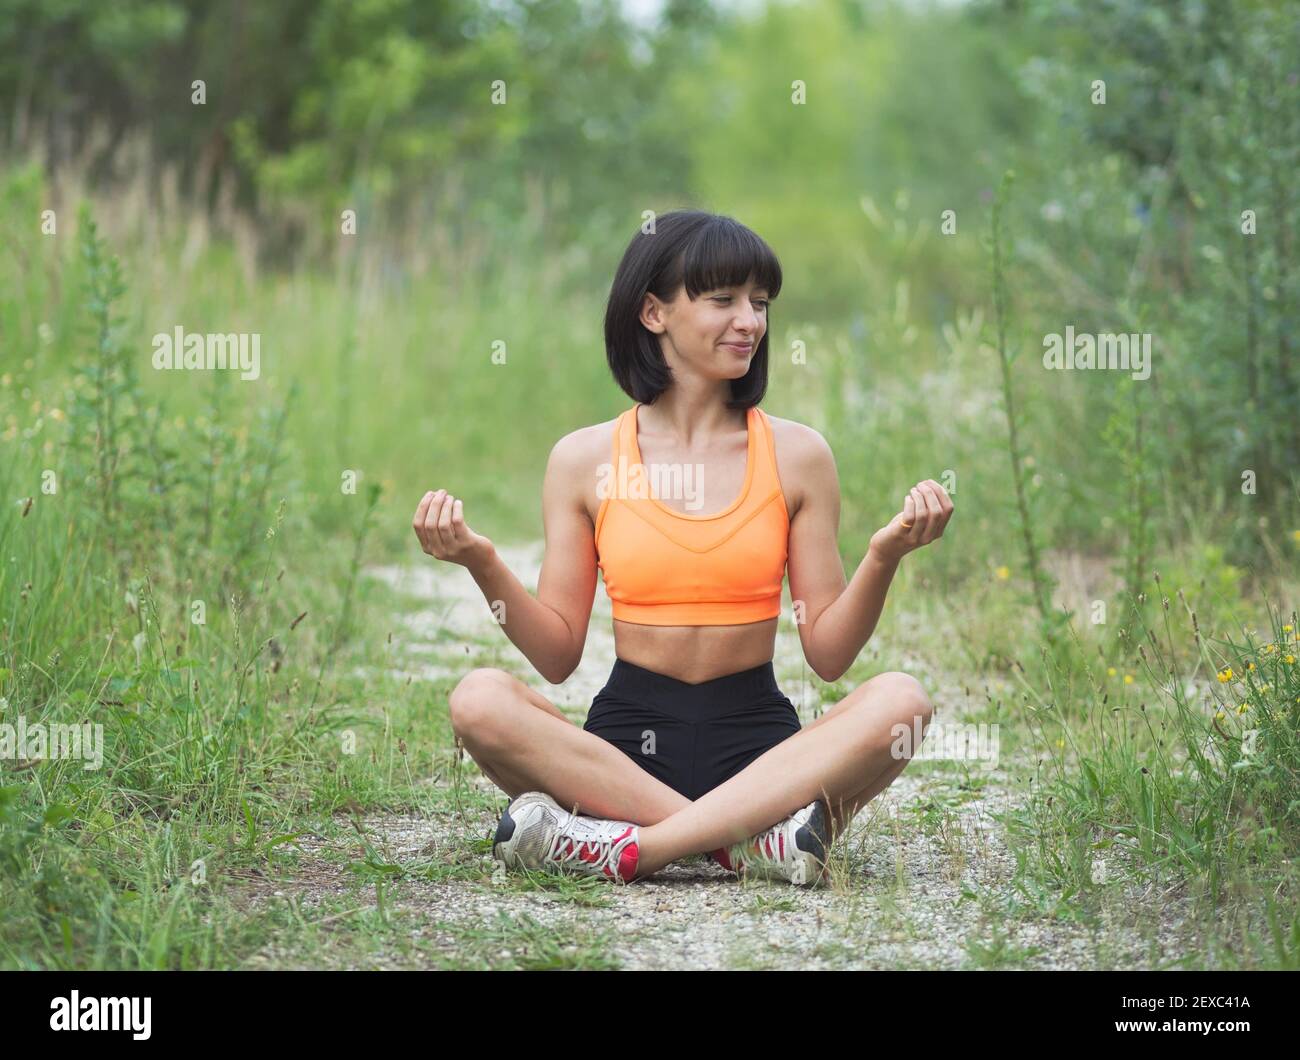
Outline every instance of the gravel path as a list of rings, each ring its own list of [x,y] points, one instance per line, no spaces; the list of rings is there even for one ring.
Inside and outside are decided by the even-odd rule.
[[[250,964],[255,967],[615,967],[629,969],[822,968],[1144,968],[1165,966],[1198,946],[1176,895],[1139,891],[1121,875],[1105,890],[1099,913],[1083,924],[1067,904],[1016,885],[1016,864],[997,816],[1016,804],[1032,766],[1008,761],[1004,748],[998,769],[919,760],[860,814],[832,853],[832,887],[812,892],[773,881],[742,882],[705,858],[687,859],[629,887],[596,881],[540,881],[494,871],[487,843],[507,798],[467,759],[458,806],[449,796],[450,778],[437,780],[425,816],[366,816],[361,825],[382,861],[408,870],[387,884],[381,911],[373,882],[347,867],[364,847],[346,821],[332,835],[303,838],[291,882],[250,881],[245,897],[252,902],[281,901],[308,923],[308,911],[331,922],[296,949],[268,945]],[[580,725],[614,658],[608,599],[599,585],[584,660],[564,686],[548,686],[500,631],[470,576],[460,567],[432,562],[416,567],[373,568],[369,574],[429,605],[404,616],[406,669],[393,672],[423,680],[458,676],[477,665],[502,666],[534,685]],[[871,642],[888,662],[879,669],[905,669],[921,678],[936,704],[935,721],[956,722],[979,704],[963,687],[889,645],[884,630]],[[806,723],[820,712],[813,685],[804,682],[798,636],[791,626],[777,633],[777,676]],[[500,551],[525,584],[536,585],[541,545]],[[893,629],[905,632],[908,616],[894,614]]]

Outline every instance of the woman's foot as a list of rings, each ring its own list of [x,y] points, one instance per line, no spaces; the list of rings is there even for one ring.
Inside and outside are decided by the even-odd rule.
[[[823,799],[818,799],[777,824],[743,842],[710,852],[713,859],[726,868],[748,878],[780,879],[799,886],[815,886],[824,879],[827,856],[831,837],[829,808]]]
[[[493,857],[510,867],[598,876],[625,884],[635,878],[639,854],[639,829],[635,824],[576,815],[565,810],[548,795],[541,792],[528,792],[513,800],[502,815],[493,842]]]

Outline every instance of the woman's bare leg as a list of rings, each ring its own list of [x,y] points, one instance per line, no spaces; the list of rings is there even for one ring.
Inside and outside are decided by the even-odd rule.
[[[591,816],[645,825],[663,821],[692,802],[647,772],[614,745],[572,723],[542,695],[503,670],[483,668],[469,672],[452,692],[449,700],[453,729],[484,774],[512,798],[527,791],[544,791],[566,809]]]
[[[832,836],[839,836],[860,809],[882,792],[899,776],[910,762],[910,757],[901,757],[896,761],[892,761],[888,768],[873,780],[864,785],[862,789],[851,798],[841,798],[832,802]],[[872,684],[873,678],[857,688],[848,696],[824,712],[803,730],[814,729],[834,717],[850,709],[874,688]],[[922,733],[928,725],[930,714],[926,712],[922,716]],[[903,673],[876,675],[880,677],[909,677]]]
[[[890,672],[871,678],[815,722],[775,746],[730,779],[665,818],[640,829],[637,877],[647,876],[680,857],[740,842],[770,826],[820,796],[831,804],[836,834],[858,809],[887,786],[902,771],[917,747],[907,747],[908,755],[900,759],[892,756],[896,723],[924,732],[933,710],[921,684],[908,674]]]
[[[503,670],[479,669],[468,674],[451,694],[452,726],[483,773],[512,798],[529,790],[544,790],[565,808],[593,816],[640,825],[639,878],[687,854],[713,850],[750,837],[821,795],[832,805],[833,835],[839,835],[858,810],[892,783],[911,759],[892,759],[893,725],[899,721],[911,728],[918,717],[924,732],[932,710],[920,684],[906,674],[884,673],[864,683],[838,704],[694,803],[644,770],[613,745],[573,724],[546,698]],[[681,811],[703,806],[704,812],[687,815]],[[649,828],[670,823],[670,829]]]

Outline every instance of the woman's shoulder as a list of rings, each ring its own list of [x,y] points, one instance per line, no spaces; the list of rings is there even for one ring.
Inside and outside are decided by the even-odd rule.
[[[580,505],[594,524],[602,498],[599,493],[599,484],[603,479],[602,466],[607,467],[611,461],[614,433],[620,417],[576,429],[561,437],[553,446],[548,463],[548,476],[560,492],[572,498],[574,503]]]
[[[581,485],[584,493],[589,492],[588,487],[601,472],[602,464],[608,464],[614,452],[614,434],[619,424],[619,415],[612,419],[571,430],[552,446],[548,465],[573,483]]]
[[[791,464],[800,468],[814,467],[827,461],[833,462],[833,455],[829,445],[821,433],[811,426],[792,420],[765,414],[770,424],[779,459],[784,464],[788,458]]]
[[[612,450],[614,434],[620,417],[578,428],[562,436],[552,447],[550,459],[553,464],[565,468],[585,471],[593,465],[609,461]]]
[[[795,421],[765,414],[771,429],[776,457],[777,471],[785,493],[787,510],[791,518],[802,509],[808,497],[816,495],[836,495],[838,488],[838,481],[832,452],[824,437],[814,428]]]

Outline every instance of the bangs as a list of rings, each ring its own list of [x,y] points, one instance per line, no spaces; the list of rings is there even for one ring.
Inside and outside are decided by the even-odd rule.
[[[727,218],[718,218],[714,223],[702,226],[687,240],[667,277],[667,287],[671,290],[683,285],[692,300],[702,293],[719,288],[743,285],[753,278],[755,285],[766,288],[770,299],[776,299],[781,287],[782,277],[779,263],[768,245],[749,229]]]

